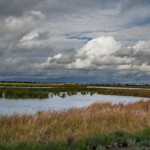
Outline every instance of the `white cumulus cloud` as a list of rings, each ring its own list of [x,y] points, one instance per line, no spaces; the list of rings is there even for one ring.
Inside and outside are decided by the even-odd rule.
[[[40,67],[45,68],[49,67],[50,68],[58,67],[68,69],[91,69],[110,70],[110,69],[114,71],[114,73],[119,73],[117,74],[124,72],[128,73],[133,72],[140,73],[142,72],[148,74],[150,73],[150,68],[149,63],[150,63],[149,59],[150,55],[150,41],[140,41],[135,44],[136,45],[130,46],[124,46],[119,42],[115,40],[112,36],[108,36],[106,37],[102,36],[102,37],[95,38],[88,42],[81,48],[75,51],[75,53],[72,53],[72,57],[67,53],[62,54],[60,53],[52,57],[48,57],[47,61],[45,63],[39,64]],[[68,60],[68,63],[63,64],[64,58]]]

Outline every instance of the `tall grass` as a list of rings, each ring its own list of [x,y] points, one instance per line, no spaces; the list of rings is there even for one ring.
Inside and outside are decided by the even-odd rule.
[[[66,141],[70,142],[75,141],[84,137],[92,136],[94,134],[100,133],[104,134],[108,134],[117,130],[122,130],[128,133],[132,133],[138,130],[142,130],[146,127],[150,127],[150,100],[148,101],[141,101],[131,104],[123,105],[125,104],[118,104],[114,105],[110,103],[96,103],[86,108],[76,109],[74,108],[67,110],[57,112],[53,111],[45,112],[39,112],[34,115],[22,115],[22,116],[15,114],[11,116],[0,116],[0,143],[26,142],[31,141],[46,143],[54,141]]]

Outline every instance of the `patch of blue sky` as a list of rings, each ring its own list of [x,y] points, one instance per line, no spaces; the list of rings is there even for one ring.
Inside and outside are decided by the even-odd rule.
[[[133,25],[141,26],[148,25],[150,24],[150,17],[146,18],[145,18],[138,20],[138,19],[133,22]]]
[[[83,40],[87,42],[88,41],[92,40],[93,38],[87,36],[77,35],[66,35],[64,36],[68,39],[74,39]]]

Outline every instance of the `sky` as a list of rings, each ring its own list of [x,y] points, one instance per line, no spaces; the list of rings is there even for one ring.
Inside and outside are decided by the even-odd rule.
[[[52,80],[58,78],[64,79],[68,77],[70,82],[80,78],[80,82],[84,78],[84,82],[107,83],[132,83],[136,82],[143,83],[150,83],[150,0],[41,0],[0,0],[0,80],[15,79],[19,78],[50,79]]]

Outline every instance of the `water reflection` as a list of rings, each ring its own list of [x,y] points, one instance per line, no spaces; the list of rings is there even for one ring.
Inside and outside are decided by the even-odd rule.
[[[92,94],[94,95],[88,94],[78,93],[74,95],[67,95],[67,93],[60,93],[59,95],[49,94],[49,98],[40,100],[38,99],[14,99],[9,100],[7,99],[1,98],[0,101],[0,114],[5,114],[10,115],[14,113],[23,114],[25,113],[30,114],[36,113],[38,111],[57,110],[61,110],[70,108],[74,107],[78,108],[83,107],[85,107],[95,102],[107,102],[118,103],[120,102],[125,103],[134,102],[138,100],[143,99],[145,100],[149,98],[134,97],[132,96],[120,96],[110,95]]]

